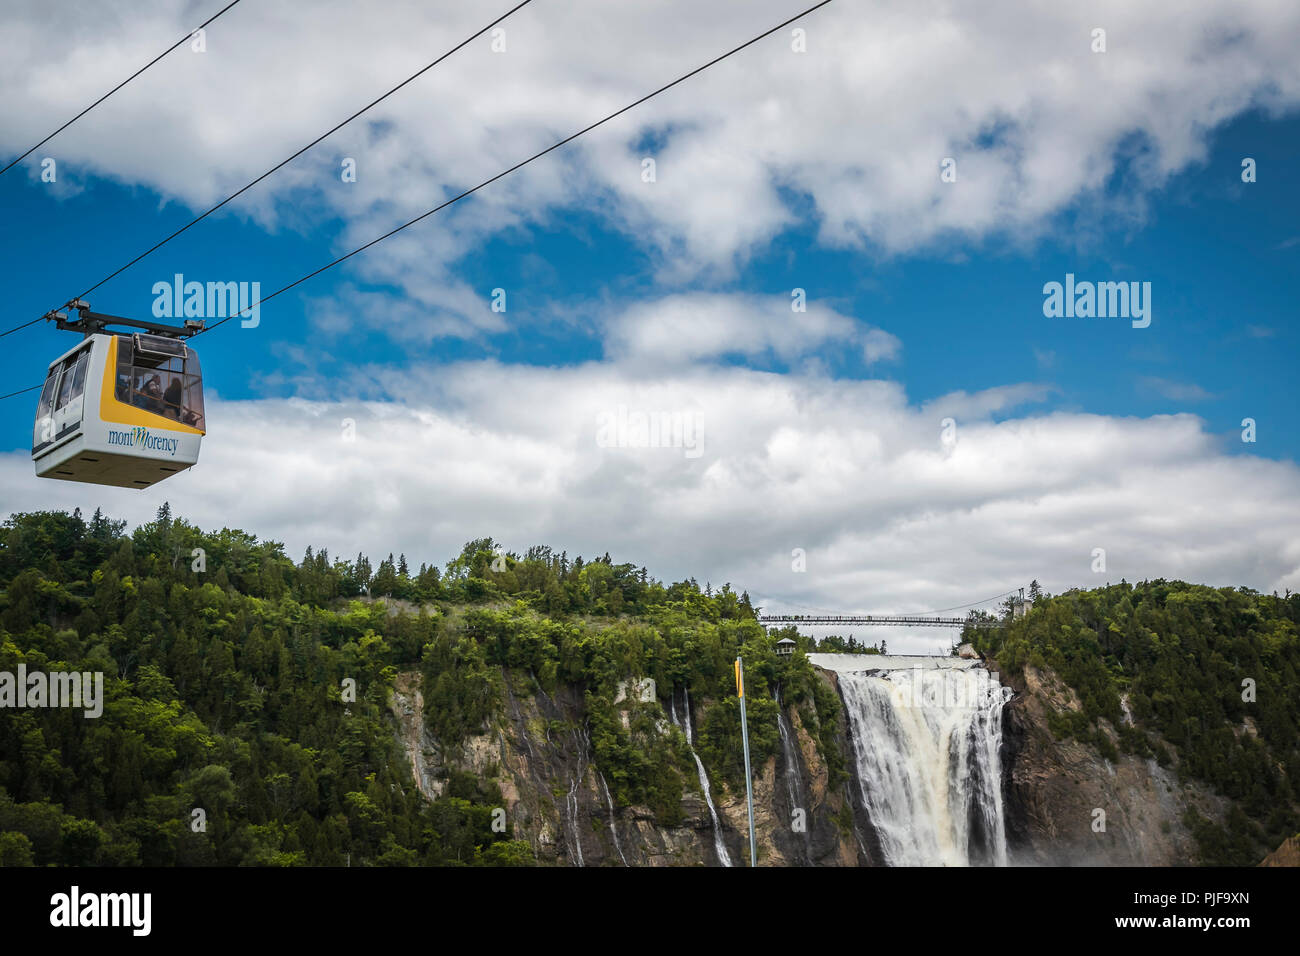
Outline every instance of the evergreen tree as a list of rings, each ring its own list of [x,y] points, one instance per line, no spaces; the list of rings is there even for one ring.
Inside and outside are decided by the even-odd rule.
[[[367,557],[363,553],[359,553],[354,564],[354,578],[360,590],[368,590],[370,586],[372,577],[371,565]]]
[[[386,596],[392,596],[397,592],[399,583],[391,554],[388,558],[382,561],[376,571],[371,586],[374,594]]]
[[[836,789],[847,781],[840,699],[801,654],[780,660],[773,645],[782,635],[824,652],[864,649],[855,637],[806,638],[792,628],[767,633],[726,583],[718,594],[691,579],[666,586],[633,564],[573,561],[537,545],[507,573],[483,576],[492,552],[475,543],[449,564],[462,579],[441,580],[437,568],[423,563],[412,583],[404,560],[333,562],[321,547],[295,565],[280,545],[238,531],[204,532],[163,510],[130,535],[98,509],[88,524],[63,511],[13,515],[0,526],[0,670],[23,664],[106,672],[110,704],[91,726],[55,707],[0,716],[0,865],[505,865],[533,860],[528,844],[492,830],[492,809],[503,804],[497,784],[450,767],[437,800],[418,794],[406,755],[394,746],[389,699],[398,686],[423,693],[425,730],[450,754],[469,738],[508,719],[516,696],[534,692],[580,715],[586,735],[572,738],[606,779],[615,808],[645,807],[660,825],[678,826],[698,771],[679,734],[663,734],[660,702],[613,704],[620,681],[649,676],[664,694],[689,687],[699,758],[732,794],[745,787],[731,664],[743,652],[747,667],[752,758],[760,766],[781,751],[773,688],[780,680],[782,702],[797,711]],[[1187,815],[1203,863],[1252,864],[1299,828],[1300,702],[1300,598],[1158,580],[1041,595],[1032,614],[1006,621],[975,613],[962,635],[1012,678],[1030,666],[1054,671],[1076,694],[1082,709],[1047,713],[1049,728],[1114,762],[1123,750],[1214,788],[1223,822]],[[351,600],[364,584],[427,604],[413,613]],[[203,546],[214,570],[202,580],[170,570],[173,553]],[[206,809],[209,827],[201,836],[176,823],[195,805]],[[543,734],[570,746],[560,721],[551,721]],[[342,703],[339,691],[347,677],[356,681],[356,698]],[[1250,701],[1240,691],[1243,674],[1255,681]]]

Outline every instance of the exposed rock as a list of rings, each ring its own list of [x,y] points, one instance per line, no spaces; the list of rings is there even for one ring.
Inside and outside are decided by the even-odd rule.
[[[612,820],[607,795],[585,733],[585,712],[581,694],[569,687],[548,696],[523,676],[505,673],[505,710],[491,729],[446,749],[424,727],[419,673],[399,674],[390,702],[400,740],[422,794],[433,800],[442,794],[448,769],[456,769],[498,784],[515,839],[528,841],[542,864],[597,866],[717,866],[712,822],[691,768],[683,768],[682,821],[674,825],[661,824],[647,806],[615,807]],[[808,807],[792,807],[782,782],[786,769],[782,753],[755,768],[755,816],[760,865],[857,865],[861,860],[853,833],[842,833],[838,820],[847,797],[827,790],[828,771],[796,708],[790,708],[786,715],[797,746],[793,757]],[[748,864],[748,822],[745,792],[734,793],[716,776],[711,781],[724,842],[735,865]],[[795,809],[803,810],[804,833],[794,829]],[[710,701],[696,701],[697,723],[702,720]],[[660,733],[671,732],[667,714],[659,724]],[[644,682],[633,688],[633,698],[645,693]]]
[[[442,795],[448,770],[454,768],[497,783],[516,839],[528,841],[542,864],[597,866],[717,866],[712,822],[692,767],[681,768],[685,784],[679,824],[664,825],[647,806],[615,806],[613,813],[586,734],[584,700],[578,689],[563,687],[548,696],[526,675],[506,673],[504,710],[486,731],[446,750],[425,728],[419,673],[404,673],[397,677],[390,705],[418,789],[430,800]],[[1007,835],[1012,864],[1183,865],[1195,862],[1195,842],[1181,820],[1189,805],[1208,818],[1222,821],[1227,803],[1200,785],[1178,783],[1176,768],[1124,753],[1113,765],[1091,745],[1053,738],[1046,719],[1051,709],[1081,709],[1076,695],[1053,674],[1027,665],[1004,712],[1002,757]],[[787,736],[779,753],[754,767],[754,798],[759,864],[774,866],[848,866],[877,864],[882,856],[854,773],[844,785],[830,787],[828,767],[802,716],[806,703],[783,708]],[[727,850],[736,866],[749,862],[746,798],[715,775],[710,780]],[[1270,865],[1295,865],[1300,848],[1293,838],[1269,857]],[[851,741],[842,733],[838,742],[847,767],[855,765]],[[711,701],[696,700],[695,724],[702,724]],[[818,669],[819,676],[838,691],[836,673]],[[657,732],[672,732],[666,713]]]
[[[652,678],[644,678],[633,682],[632,693],[636,700],[643,703],[656,699],[656,684]],[[617,687],[616,696],[614,700],[615,705],[628,699],[628,681],[619,681]]]
[[[1293,867],[1300,866],[1300,834],[1287,839],[1274,851],[1267,856],[1259,865],[1269,867]]]
[[[1002,760],[1008,841],[1013,863],[1092,865],[1185,865],[1195,862],[1195,841],[1181,820],[1190,805],[1203,815],[1221,821],[1226,809],[1225,801],[1199,784],[1178,782],[1176,768],[1162,768],[1155,760],[1122,753],[1115,764],[1107,760],[1092,746],[1073,740],[1056,740],[1046,724],[1049,710],[1081,710],[1077,696],[1055,674],[1027,665],[1015,685],[1017,693],[1005,710]],[[1116,742],[1118,736],[1102,721],[1105,732]]]
[[[423,701],[420,675],[416,673],[404,673],[398,675],[394,683],[394,691],[390,701],[390,707],[398,723],[398,736],[411,766],[414,782],[427,799],[435,799],[442,794],[443,782],[436,777],[428,764],[428,758],[436,752],[436,743],[426,729],[423,717]]]

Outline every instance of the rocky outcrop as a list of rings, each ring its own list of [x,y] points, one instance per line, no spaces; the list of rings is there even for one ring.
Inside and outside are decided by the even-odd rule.
[[[712,821],[692,767],[679,768],[685,781],[680,822],[665,825],[648,806],[615,806],[587,737],[583,697],[577,689],[564,687],[549,696],[527,675],[506,673],[504,710],[487,731],[447,748],[425,729],[418,672],[398,676],[390,705],[414,780],[428,799],[442,795],[448,770],[456,769],[497,784],[516,839],[528,841],[541,864],[592,866],[718,866]],[[1052,710],[1080,710],[1080,700],[1053,673],[1029,666],[1011,683],[1016,693],[1004,711],[1001,761],[1008,846],[1012,865],[1187,865],[1195,862],[1195,841],[1182,821],[1188,806],[1209,819],[1222,821],[1227,803],[1198,784],[1178,782],[1176,768],[1124,753],[1108,762],[1092,745],[1053,737],[1046,718]],[[782,708],[782,750],[754,768],[755,825],[759,866],[877,866],[882,856],[855,777],[832,787],[829,769],[800,713],[802,706]],[[713,796],[728,854],[737,866],[749,860],[746,793],[731,791],[720,777],[711,776]],[[1291,839],[1269,858],[1273,865],[1295,865],[1300,849]],[[700,726],[712,701],[694,700],[694,726]],[[839,742],[846,767],[854,764],[851,742],[842,734]],[[820,677],[838,689],[835,673],[819,670]],[[671,732],[666,713],[661,732]],[[679,692],[674,707],[684,706]]]
[[[755,827],[759,866],[855,866],[863,863],[853,832],[842,824],[844,806],[852,801],[846,790],[829,787],[829,770],[803,723],[797,707],[782,710],[791,739],[789,748],[769,758],[756,772],[754,783]],[[743,791],[733,794],[721,787],[715,802],[729,829],[740,837],[737,860],[748,860],[746,795]]]
[[[1013,863],[1060,865],[1187,865],[1195,862],[1195,841],[1182,820],[1189,805],[1206,817],[1221,820],[1227,807],[1222,799],[1196,783],[1179,783],[1175,767],[1163,768],[1155,760],[1122,753],[1117,762],[1108,761],[1092,746],[1073,740],[1056,740],[1047,724],[1048,712],[1082,709],[1077,696],[1052,671],[1026,666],[1023,675],[1012,682],[1016,693],[1004,712],[1003,754],[1004,794],[1009,846]],[[1115,731],[1103,722],[1103,730],[1116,741]]]
[[[1300,866],[1300,834],[1286,840],[1273,852],[1268,855],[1259,865],[1267,867],[1293,867]]]
[[[527,675],[505,673],[505,707],[490,729],[453,747],[444,747],[424,726],[419,673],[399,674],[389,703],[397,733],[420,791],[431,800],[441,796],[449,769],[459,770],[498,784],[514,838],[528,842],[543,865],[606,866],[718,866],[711,819],[692,768],[681,768],[686,785],[681,803],[682,822],[666,826],[645,806],[612,806],[612,797],[599,767],[595,764],[586,731],[583,696],[573,688],[560,687],[554,695],[545,694]],[[846,795],[828,786],[829,772],[795,707],[786,711],[792,747],[755,768],[754,796],[759,865],[856,865],[862,861],[853,835],[842,824]],[[745,792],[733,793],[716,777],[711,784],[728,854],[737,865],[748,861],[748,824]],[[799,779],[798,795],[808,806],[793,806],[787,774]],[[710,702],[694,701],[697,727]],[[663,733],[672,726],[665,715]]]

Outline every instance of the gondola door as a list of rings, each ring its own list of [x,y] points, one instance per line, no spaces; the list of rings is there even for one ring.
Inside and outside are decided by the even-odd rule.
[[[63,363],[52,412],[54,435],[55,440],[80,428],[83,419],[85,382],[90,360],[92,343],[87,342],[85,346],[66,358]]]
[[[62,359],[50,368],[41,393],[33,437],[33,448],[43,447],[60,439],[79,428],[83,419],[85,382],[93,343],[87,342],[84,346]]]

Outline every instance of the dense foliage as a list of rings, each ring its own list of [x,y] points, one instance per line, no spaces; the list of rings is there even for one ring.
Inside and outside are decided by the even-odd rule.
[[[68,708],[6,709],[0,714],[0,865],[90,864],[413,865],[531,864],[532,849],[493,823],[502,797],[495,783],[452,770],[434,802],[419,794],[395,735],[387,701],[399,672],[421,673],[427,727],[449,746],[493,728],[512,693],[577,694],[583,725],[553,728],[578,737],[620,806],[646,806],[663,825],[680,822],[682,796],[699,785],[686,737],[662,718],[691,698],[696,716],[695,747],[718,788],[744,787],[733,660],[745,658],[751,755],[756,767],[780,750],[777,694],[814,736],[835,786],[845,779],[840,701],[806,661],[813,644],[793,629],[765,634],[746,595],[686,581],[664,586],[635,565],[575,558],[541,547],[508,554],[489,538],[472,541],[444,567],[409,568],[406,558],[338,560],[311,548],[297,564],[278,545],[229,528],[209,534],[173,517],[165,505],[155,520],[127,534],[123,521],[53,512],[13,516],[0,530],[0,670],[102,671],[106,701],[99,719]],[[1051,715],[1053,732],[1091,743],[1113,760],[1123,748],[1208,783],[1233,802],[1224,825],[1188,813],[1206,863],[1252,863],[1300,827],[1295,781],[1300,773],[1300,598],[1157,581],[1039,597],[1031,612],[1000,629],[968,628],[964,636],[1014,675],[1027,664],[1054,669],[1075,689],[1083,706]],[[643,677],[655,680],[658,699],[642,703],[625,690]],[[829,637],[817,650],[875,653],[877,648]],[[774,642],[793,637],[795,654],[780,658]]]
[[[1125,752],[1153,757],[1166,767],[1175,764],[1181,777],[1202,780],[1233,801],[1224,828],[1192,812],[1186,821],[1199,842],[1203,863],[1252,864],[1300,827],[1300,636],[1300,594],[1264,595],[1247,589],[1218,588],[1157,580],[1134,585],[1125,583],[1050,597],[1042,594],[1027,615],[1001,628],[967,627],[965,636],[1012,675],[1029,665],[1052,668],[1076,691],[1083,709],[1052,715],[1052,728],[1058,737],[1074,737],[1094,744],[1111,760],[1119,756],[1107,727]]]
[[[396,739],[386,703],[399,671],[422,672],[428,727],[448,744],[486,730],[501,709],[507,681],[520,675],[545,694],[563,684],[581,688],[591,751],[619,805],[645,804],[665,823],[678,822],[683,788],[696,786],[693,761],[680,730],[661,731],[658,704],[615,703],[619,682],[651,676],[664,700],[676,690],[689,692],[704,715],[696,735],[701,756],[722,781],[743,787],[731,661],[743,652],[749,681],[751,748],[758,763],[780,747],[772,692],[780,683],[813,732],[833,748],[839,704],[802,655],[778,659],[746,596],[685,581],[667,587],[633,565],[569,557],[542,547],[507,555],[490,538],[473,541],[441,571],[426,564],[412,572],[404,558],[337,560],[311,548],[297,565],[277,545],[231,529],[205,534],[161,508],[156,519],[128,534],[122,522],[51,512],[13,516],[0,531],[0,670],[103,671],[107,701],[98,720],[69,709],[6,710],[0,720],[0,864],[146,864],[399,865],[533,862],[531,848],[492,827],[497,786],[454,771],[436,802],[419,795]]]

